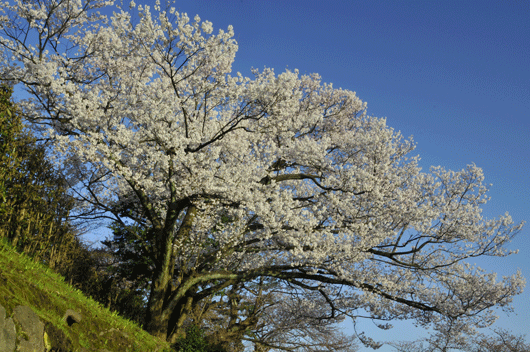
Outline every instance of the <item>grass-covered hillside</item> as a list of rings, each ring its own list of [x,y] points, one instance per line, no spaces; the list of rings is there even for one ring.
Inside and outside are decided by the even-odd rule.
[[[17,253],[5,239],[0,238],[0,304],[7,310],[7,316],[11,315],[15,306],[29,306],[40,318],[45,325],[48,345],[55,351],[165,351],[169,350],[168,344],[150,335],[135,324],[118,316],[91,299],[86,297],[78,290],[68,285],[60,275],[22,254]],[[63,319],[65,313],[69,308],[82,315],[82,320],[70,326]]]

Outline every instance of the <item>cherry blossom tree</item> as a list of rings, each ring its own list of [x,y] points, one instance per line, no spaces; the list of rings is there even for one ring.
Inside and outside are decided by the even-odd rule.
[[[444,328],[440,329],[435,333],[426,339],[414,341],[408,341],[392,342],[387,343],[394,348],[396,352],[444,352],[451,351],[474,352],[526,352],[530,351],[530,345],[525,340],[525,335],[513,335],[510,331],[503,329],[493,329],[488,335],[474,331],[459,331],[455,329],[462,325],[454,321],[448,323]]]
[[[484,334],[479,334],[465,350],[467,352],[482,352],[480,351],[489,352],[526,352],[530,351],[530,343],[524,339],[526,335],[513,335],[510,331],[503,329],[495,329],[489,336]]]
[[[201,302],[232,286],[265,278],[277,280],[290,299],[298,302],[299,315],[324,323],[364,317],[377,320],[412,319],[422,326],[434,323],[445,316],[462,320],[469,324],[489,325],[494,319],[491,306],[509,307],[512,297],[521,292],[525,282],[519,273],[501,280],[468,262],[472,257],[509,255],[503,246],[522,228],[507,215],[487,220],[480,213],[488,198],[481,169],[473,165],[456,172],[437,167],[423,173],[413,152],[414,143],[386,125],[386,120],[366,115],[366,105],[353,92],[322,83],[318,75],[301,75],[295,70],[276,74],[273,69],[254,70],[252,78],[230,72],[237,49],[232,28],[214,33],[212,23],[173,10],[132,4],[125,10],[103,0],[0,1],[2,79],[23,85],[30,97],[19,102],[27,120],[52,141],[59,160],[65,163],[75,197],[80,201],[79,218],[110,217],[124,225],[140,223],[147,229],[145,246],[153,262],[146,329],[155,335],[174,342],[183,333],[186,320]],[[135,204],[134,210],[119,212],[120,204]],[[98,12],[115,10],[110,18]]]

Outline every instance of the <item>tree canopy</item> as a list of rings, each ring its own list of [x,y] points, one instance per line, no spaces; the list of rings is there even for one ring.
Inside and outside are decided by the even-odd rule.
[[[230,72],[237,48],[232,27],[214,33],[212,23],[169,9],[131,4],[129,10],[117,9],[109,19],[95,11],[112,3],[107,1],[28,1],[0,2],[4,12],[1,24],[2,79],[23,85],[30,97],[19,102],[25,118],[52,141],[61,161],[65,161],[74,196],[84,204],[75,213],[82,219],[110,218],[122,227],[141,227],[142,247],[152,264],[146,329],[175,343],[197,309],[214,296],[231,288],[271,281],[270,291],[286,305],[294,304],[301,324],[331,325],[347,317],[352,319],[369,318],[377,320],[412,319],[421,325],[430,325],[447,316],[477,327],[493,323],[492,306],[509,307],[512,297],[521,292],[525,282],[519,273],[498,282],[494,275],[470,264],[468,258],[508,255],[503,246],[522,228],[506,214],[496,219],[484,219],[480,210],[488,199],[482,170],[473,164],[457,172],[434,166],[426,173],[419,168],[413,142],[386,125],[386,120],[366,115],[366,105],[354,92],[323,83],[317,74],[301,75],[295,70],[276,74],[273,69],[253,70],[253,78]]]

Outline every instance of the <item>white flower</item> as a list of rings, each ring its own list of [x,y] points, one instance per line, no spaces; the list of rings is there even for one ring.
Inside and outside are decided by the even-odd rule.
[[[206,34],[211,34],[213,30],[213,26],[211,22],[207,21],[206,21],[202,23],[201,26],[202,31]]]

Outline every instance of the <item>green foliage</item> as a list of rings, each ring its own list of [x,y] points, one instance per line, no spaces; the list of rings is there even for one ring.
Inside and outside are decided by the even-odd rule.
[[[67,185],[65,181],[46,158],[46,152],[44,147],[36,143],[35,138],[25,130],[20,113],[16,106],[10,101],[12,89],[6,86],[1,86],[0,92],[0,237],[8,238],[17,249],[37,258],[52,267],[63,265],[72,260],[70,256],[73,247],[79,245],[73,230],[68,221],[69,213],[73,207],[73,203],[66,193]]]
[[[187,327],[186,332],[186,336],[178,340],[174,347],[177,352],[227,352],[227,350],[223,348],[214,345],[210,343],[205,335],[203,330],[196,325],[192,324]]]
[[[119,262],[119,266],[115,268],[115,275],[136,283],[137,289],[147,292],[149,288],[149,283],[154,265],[154,261],[151,255],[150,247],[151,245],[147,239],[146,231],[145,227],[138,225],[127,225],[114,222],[110,227],[113,233],[113,238],[102,242],[113,254]]]
[[[144,321],[146,304],[145,298],[145,292],[137,288],[137,283],[133,281],[128,281],[121,272],[121,266],[116,262],[117,258],[108,250],[99,248],[97,249],[91,249],[85,246],[78,250],[77,260],[68,267],[66,271],[61,272],[72,285],[80,290],[86,295],[97,301],[114,312],[141,325]]]
[[[186,330],[186,337],[180,339],[175,345],[176,351],[181,352],[208,352],[208,344],[201,329],[195,325],[190,325]]]

